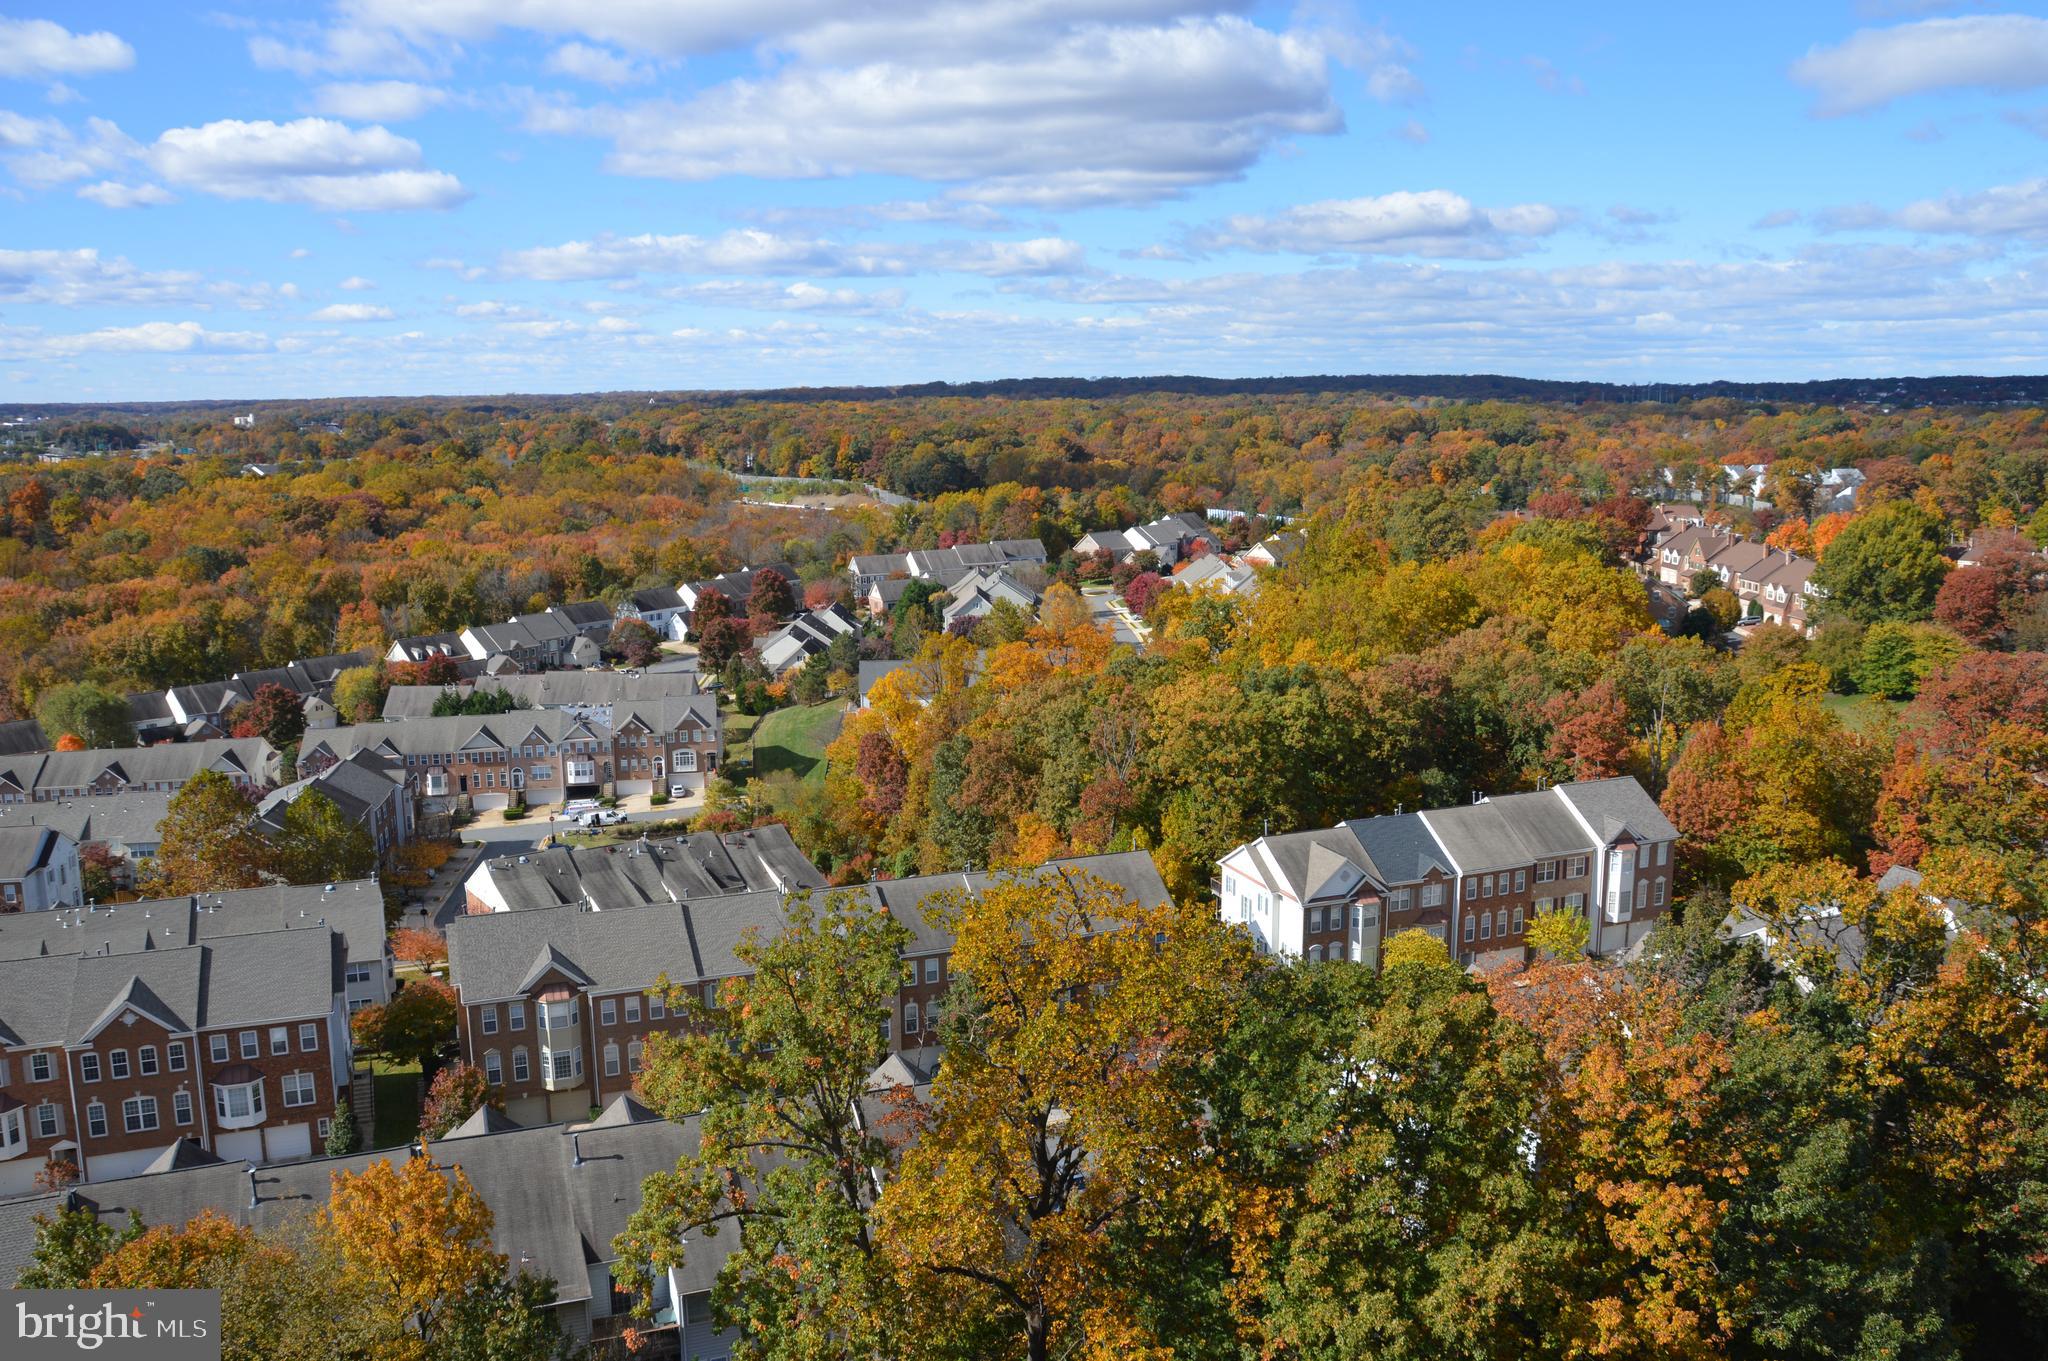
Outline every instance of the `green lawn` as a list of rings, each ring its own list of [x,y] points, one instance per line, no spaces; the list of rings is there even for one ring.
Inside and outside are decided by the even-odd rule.
[[[753,735],[754,777],[764,777],[785,769],[805,781],[823,782],[825,748],[837,736],[844,714],[843,701],[833,699],[814,705],[783,708],[763,717]],[[733,750],[732,738],[728,729],[728,750]]]
[[[375,1089],[375,1127],[368,1148],[377,1149],[393,1148],[409,1143],[417,1137],[420,1117],[419,1066],[414,1064],[399,1068],[382,1059],[372,1059],[371,1064]]]
[[[1888,715],[1895,715],[1905,707],[1905,703],[1871,695],[1844,695],[1829,693],[1822,698],[1822,704],[1848,727],[1859,732],[1867,732]]]

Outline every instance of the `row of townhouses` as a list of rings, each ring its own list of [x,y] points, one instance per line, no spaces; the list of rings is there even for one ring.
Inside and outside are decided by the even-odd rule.
[[[1823,596],[1811,579],[1818,564],[1812,560],[1747,538],[1724,527],[1688,519],[1661,508],[1653,517],[1649,533],[1655,577],[1666,585],[1685,590],[1700,571],[1713,571],[1744,607],[1744,616],[1752,621],[1784,625],[1810,637],[1815,627],[1814,615]]]
[[[503,695],[526,709],[560,709],[609,724],[613,707],[621,703],[691,697],[701,693],[695,669],[665,667],[645,672],[598,670],[483,676],[451,686],[429,685],[393,685],[388,689],[381,716],[387,722],[432,717],[434,704],[447,695],[489,694]]]
[[[1116,563],[1142,552],[1152,552],[1162,569],[1168,569],[1196,552],[1198,545],[1213,554],[1221,550],[1221,537],[1204,516],[1189,511],[1164,516],[1152,522],[1130,528],[1091,531],[1074,544],[1074,553],[1081,558],[1104,552]]]
[[[569,709],[534,709],[487,716],[456,716],[358,724],[307,734],[299,756],[300,771],[313,776],[365,751],[402,770],[405,786],[428,812],[447,813],[464,808],[503,808],[517,803],[546,804],[582,798],[664,792],[684,797],[701,789],[723,760],[722,725],[714,697],[695,695],[613,703],[605,719],[583,716]]]
[[[605,602],[592,600],[552,606],[495,623],[476,624],[455,632],[407,636],[394,640],[384,656],[389,663],[419,663],[446,656],[473,670],[498,659],[518,670],[543,670],[598,664],[599,648],[612,626],[615,614]]]
[[[1348,959],[1377,965],[1384,940],[1414,928],[1436,935],[1465,964],[1489,965],[1523,958],[1528,924],[1540,913],[1561,909],[1585,915],[1591,925],[1588,952],[1599,957],[1622,951],[1645,936],[1670,903],[1676,830],[1633,777],[1560,784],[1540,791],[1486,798],[1465,806],[1349,820],[1332,828],[1263,836],[1224,855],[1213,887],[1226,920],[1246,926],[1262,950],[1298,959]]]
[[[239,786],[258,788],[276,785],[283,778],[282,756],[266,739],[256,738],[210,740],[143,747],[36,753],[0,759],[0,804],[72,800],[151,792],[175,792],[201,771],[215,771]]]
[[[226,1157],[262,1162],[306,1157],[328,1131],[338,1096],[349,1092],[352,1075],[349,1011],[389,999],[391,974],[380,893],[372,880],[331,885],[269,888],[0,917],[0,1196],[27,1193],[46,1162],[69,1162],[88,1180],[130,1176],[158,1164],[183,1139]]]
[[[1257,592],[1260,571],[1283,568],[1297,558],[1306,542],[1300,531],[1279,531],[1239,554],[1229,555],[1212,551],[1184,561],[1175,568],[1167,584],[1187,589],[1205,590],[1232,595],[1251,595]]]
[[[461,1056],[504,1092],[506,1115],[524,1124],[566,1118],[631,1089],[647,1035],[683,1024],[657,985],[663,980],[714,1003],[719,984],[746,971],[735,951],[749,929],[771,938],[783,925],[786,894],[799,889],[824,890],[824,880],[778,829],[763,829],[739,839],[700,835],[680,841],[650,841],[595,850],[563,848],[487,862],[472,874],[468,892],[472,913],[449,925],[450,978],[459,995]],[[894,1016],[880,1019],[894,1051],[917,1054],[935,1042],[952,941],[925,919],[924,903],[947,890],[980,891],[990,880],[985,874],[951,874],[872,883],[831,891],[858,895],[898,919],[911,933]],[[1149,906],[1167,902],[1166,890],[1148,855],[1136,852],[1052,862],[1036,873],[1062,876],[1085,872],[1114,885],[1131,901]]]
[[[855,600],[865,600],[877,582],[898,578],[930,581],[941,587],[949,586],[977,569],[1009,570],[1015,573],[1034,568],[1042,571],[1049,560],[1043,543],[1035,538],[955,545],[949,548],[917,550],[901,553],[856,555],[850,558],[846,572],[852,580]]]
[[[785,562],[745,568],[672,587],[657,587],[631,592],[617,611],[618,618],[633,618],[648,624],[663,639],[678,641],[686,639],[699,599],[714,590],[726,599],[734,614],[744,615],[758,577],[772,571],[790,585],[793,595],[802,592],[797,571]]]
[[[685,1239],[685,1261],[656,1281],[653,1316],[638,1316],[634,1297],[615,1283],[613,1242],[640,1204],[644,1178],[669,1170],[699,1143],[695,1121],[669,1122],[623,1094],[593,1119],[528,1128],[487,1109],[434,1143],[263,1166],[234,1155],[223,1157],[190,1138],[180,1140],[138,1174],[0,1201],[0,1278],[14,1280],[31,1261],[38,1215],[50,1219],[61,1208],[86,1211],[117,1232],[135,1215],[146,1225],[181,1225],[205,1209],[256,1231],[289,1230],[328,1203],[335,1173],[358,1174],[380,1161],[399,1166],[423,1156],[451,1176],[457,1168],[492,1213],[491,1247],[506,1258],[508,1276],[524,1271],[554,1281],[552,1313],[565,1334],[579,1341],[615,1342],[630,1322],[639,1335],[636,1356],[696,1360],[730,1355],[736,1338],[714,1327],[709,1291],[733,1246],[733,1234]],[[910,1080],[898,1064],[877,1074],[877,1084]],[[878,1091],[872,1112],[879,1120],[884,1108]]]

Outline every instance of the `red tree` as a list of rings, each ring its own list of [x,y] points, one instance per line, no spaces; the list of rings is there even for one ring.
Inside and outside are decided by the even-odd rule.
[[[2048,729],[2048,653],[1970,653],[1927,676],[1911,709],[1921,741],[1928,751],[1938,756],[1959,753],[1981,744],[1995,723],[2005,722]]]
[[[263,737],[275,747],[282,749],[298,742],[306,730],[302,698],[289,688],[273,683],[262,684],[251,699],[236,708],[233,735],[240,738]]]
[[[2020,584],[2012,573],[1983,565],[1956,569],[1947,575],[1936,595],[1934,609],[1935,619],[1981,647],[1992,643],[2006,628],[2006,603]]]
[[[877,818],[884,820],[893,817],[900,808],[907,788],[908,767],[903,756],[887,736],[877,731],[861,735],[856,758],[856,775],[868,791],[861,801],[863,808]]]
[[[788,580],[774,570],[764,570],[756,574],[748,601],[748,615],[757,620],[785,620],[795,612],[795,598]]]
[[[1614,682],[1608,678],[1577,694],[1556,696],[1545,707],[1545,717],[1553,729],[1546,756],[1572,780],[1602,779],[1626,773],[1631,749],[1625,706]]]

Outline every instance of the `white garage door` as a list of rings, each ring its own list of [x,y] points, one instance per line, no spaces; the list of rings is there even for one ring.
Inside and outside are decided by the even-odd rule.
[[[243,1131],[223,1132],[215,1137],[215,1151],[223,1160],[234,1161],[259,1162],[263,1160],[263,1142],[261,1129],[253,1129]]]
[[[309,1157],[311,1153],[311,1125],[304,1123],[299,1123],[269,1128],[265,1132],[268,1161],[278,1162]]]
[[[87,1179],[97,1181],[116,1179],[138,1174],[161,1155],[163,1148],[151,1148],[93,1155],[88,1158],[84,1173]]]

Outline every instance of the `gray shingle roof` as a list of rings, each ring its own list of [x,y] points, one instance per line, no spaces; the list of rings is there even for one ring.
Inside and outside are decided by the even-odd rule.
[[[1633,778],[1625,776],[1556,786],[1556,793],[1568,800],[1605,843],[1612,842],[1624,829],[1639,841],[1665,841],[1677,839],[1678,833],[1656,804]]]
[[[1429,829],[1417,813],[1405,813],[1364,819],[1354,819],[1342,824],[1354,836],[1374,867],[1374,877],[1387,886],[1418,883],[1433,869],[1449,874],[1451,870]]]
[[[48,866],[60,843],[60,833],[46,826],[0,825],[0,880],[19,880]]]

